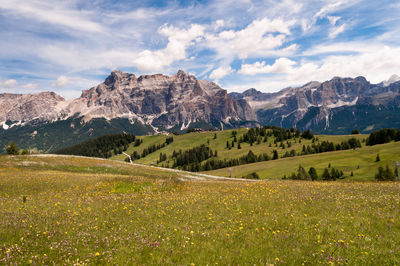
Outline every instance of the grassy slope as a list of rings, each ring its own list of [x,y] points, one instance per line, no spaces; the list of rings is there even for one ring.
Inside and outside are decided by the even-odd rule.
[[[301,165],[307,169],[312,166],[316,168],[318,174],[322,175],[323,169],[327,167],[330,162],[333,167],[342,170],[348,179],[360,181],[373,180],[378,167],[388,164],[393,170],[395,161],[400,161],[400,142],[391,142],[393,143],[371,146],[364,146],[360,149],[330,152],[296,157],[285,158],[277,160],[244,165],[233,167],[232,177],[241,177],[253,172],[257,172],[261,178],[272,178],[274,179],[281,178],[285,175],[289,175],[297,170],[298,166]],[[205,172],[209,174],[223,176],[229,176],[229,172],[227,168]],[[378,152],[380,156],[380,162],[375,162]],[[355,177],[349,177],[352,170]]]
[[[242,165],[233,168],[233,177],[241,177],[253,172],[257,172],[261,178],[270,178],[277,179],[296,171],[300,164],[307,168],[312,166],[316,168],[319,174],[322,174],[323,169],[328,166],[329,162],[335,167],[343,171],[348,179],[363,181],[373,179],[378,166],[388,164],[392,166],[395,160],[400,160],[400,156],[395,150],[400,148],[400,143],[395,143],[370,147],[366,147],[363,142],[363,147],[355,151],[351,150],[326,153],[286,158],[275,161],[262,162],[248,165]],[[175,136],[173,143],[145,157],[135,161],[141,164],[150,164],[157,161],[161,152],[171,156],[173,150],[184,150],[210,142],[210,146],[213,150],[217,150],[219,159],[225,159],[236,158],[245,155],[251,150],[257,155],[264,153],[271,155],[273,150],[277,149],[281,157],[287,151],[294,149],[298,152],[301,152],[303,145],[307,145],[311,144],[311,140],[302,139],[300,144],[299,139],[293,140],[288,140],[292,143],[292,147],[283,149],[279,147],[275,147],[274,138],[270,137],[266,143],[256,144],[252,146],[246,143],[242,143],[239,150],[236,146],[230,150],[226,148],[226,141],[232,141],[231,130],[224,131],[193,133]],[[141,153],[143,149],[151,145],[162,143],[167,139],[165,135],[143,137],[143,143],[138,147],[130,146],[127,152],[129,155],[135,150]],[[350,138],[355,137],[361,141],[367,137],[367,135],[317,135],[319,143],[324,140],[339,143]],[[206,172],[213,175],[229,176],[229,169],[220,169]],[[111,157],[115,160],[124,160],[127,156],[121,155]],[[375,163],[375,159],[378,152],[381,156],[381,163]],[[238,138],[246,132],[246,129],[238,129]],[[349,177],[352,170],[355,177]],[[217,134],[217,139],[214,139],[214,134]],[[271,142],[272,147],[268,147]],[[356,166],[360,166],[359,170]]]
[[[218,159],[225,159],[236,158],[247,154],[251,149],[256,155],[265,153],[272,155],[272,150],[277,149],[280,156],[281,156],[287,151],[294,149],[299,153],[302,149],[303,145],[311,144],[311,140],[302,139],[300,144],[297,139],[295,144],[294,140],[288,140],[292,143],[292,147],[284,149],[275,146],[273,137],[270,137],[266,143],[256,144],[251,146],[247,143],[241,143],[241,149],[237,149],[237,142],[231,150],[226,148],[226,141],[232,142],[232,130],[227,130],[223,131],[192,133],[182,135],[174,136],[174,142],[166,147],[155,152],[145,157],[135,161],[135,162],[143,164],[150,164],[153,162],[157,162],[161,153],[165,153],[171,157],[173,150],[185,150],[203,144],[207,144],[208,139],[210,142],[210,146],[212,150],[218,150]],[[158,135],[156,136],[149,136],[143,137],[143,144],[137,147],[135,147],[131,144],[126,153],[131,154],[136,150],[140,155],[143,149],[151,145],[165,142],[166,136],[162,135]],[[319,141],[328,140],[337,143],[350,138],[353,137],[357,138],[361,140],[366,138],[368,135],[319,135]],[[236,129],[238,138],[243,135],[248,130],[244,129]],[[123,160],[127,157],[124,155],[117,155],[110,158],[116,160]],[[217,134],[217,139],[214,139],[214,134]],[[268,147],[270,143],[273,147]]]
[[[104,175],[121,176],[127,176],[144,178],[165,179],[175,179],[180,178],[182,174],[152,167],[144,165],[132,165],[125,163],[115,161],[86,157],[64,156],[54,156],[50,155],[40,156],[10,156],[2,155],[0,158],[0,169],[7,169],[10,171],[37,171],[44,172],[49,171],[53,172],[68,173]]]
[[[400,263],[400,234],[399,183],[376,183],[310,182],[283,181],[269,182],[177,182],[170,172],[142,166],[136,166],[110,161],[71,157],[19,157],[0,156],[0,264],[46,264],[73,264],[164,265],[168,264],[195,265],[217,264],[228,265],[254,264],[259,265],[272,264],[309,265],[335,263],[348,263],[352,265],[395,265]]]

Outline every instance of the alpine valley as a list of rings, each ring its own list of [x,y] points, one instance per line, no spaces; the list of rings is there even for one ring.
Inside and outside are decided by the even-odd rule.
[[[274,125],[287,128],[294,127],[304,130],[309,129],[317,133],[336,134],[349,134],[352,129],[359,129],[363,134],[377,129],[389,127],[400,127],[400,77],[394,75],[387,81],[376,84],[372,84],[363,77],[349,78],[336,77],[322,83],[313,81],[299,88],[287,88],[275,93],[264,93],[252,88],[242,93],[229,93],[214,83],[206,80],[201,80],[181,70],[175,75],[169,76],[160,74],[136,76],[132,74],[114,71],[99,85],[83,92],[78,99],[66,100],[53,92],[43,92],[36,94],[0,94],[0,148],[13,141],[21,148],[33,148],[47,152],[70,146],[88,139],[108,134],[125,132],[137,135],[153,134],[160,132],[183,132],[190,128],[220,129],[266,125]]]

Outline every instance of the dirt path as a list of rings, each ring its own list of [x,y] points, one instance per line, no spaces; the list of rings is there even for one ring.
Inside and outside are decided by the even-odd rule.
[[[176,169],[159,167],[155,166],[152,166],[130,162],[125,162],[100,158],[82,156],[72,155],[49,154],[35,154],[29,156],[44,157],[68,157],[83,158],[88,159],[99,160],[116,163],[121,164],[125,166],[133,166],[152,168],[161,170],[166,171],[178,173],[182,174],[182,176],[190,180],[204,181],[205,180],[219,180],[234,181],[255,182],[259,182],[264,180],[257,180],[237,178],[231,178],[211,175],[199,173],[180,170]]]

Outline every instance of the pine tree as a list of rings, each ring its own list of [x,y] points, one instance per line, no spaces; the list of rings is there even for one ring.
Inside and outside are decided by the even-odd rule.
[[[6,153],[10,155],[17,155],[19,154],[19,150],[17,146],[14,142],[11,142],[7,147],[6,149]]]
[[[314,167],[310,167],[310,168],[308,172],[311,178],[312,181],[313,179],[313,181],[318,179],[318,176],[315,168]]]
[[[240,149],[241,149],[241,146],[239,141],[237,148]]]
[[[378,155],[377,153],[376,160],[374,161],[379,162],[380,160],[379,153]]]
[[[302,180],[306,180],[310,179],[310,175],[305,171],[304,166],[303,168],[300,164],[299,166],[297,175],[297,179]]]
[[[273,150],[273,158],[271,159],[275,160],[279,158],[278,155],[278,154],[277,150]]]
[[[322,176],[324,180],[331,180],[331,176],[329,172],[328,168],[325,168]]]

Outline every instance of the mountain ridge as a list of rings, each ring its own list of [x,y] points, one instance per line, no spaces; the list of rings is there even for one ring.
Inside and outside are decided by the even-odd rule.
[[[293,127],[305,130],[310,129],[317,133],[340,134],[347,134],[356,128],[365,133],[384,127],[400,127],[400,82],[394,74],[389,80],[376,84],[371,84],[365,77],[347,78],[336,77],[324,82],[311,81],[298,88],[288,87],[274,93],[265,93],[252,88],[241,93],[233,92],[229,93],[213,82],[199,79],[180,70],[173,76],[158,74],[137,76],[133,74],[115,70],[101,83],[87,90],[83,90],[79,98],[67,100],[53,92],[43,92],[35,94],[0,94],[0,145],[5,146],[10,141],[21,141],[21,144],[46,150],[59,149],[96,136],[124,132],[132,134],[152,134],[160,132],[182,132],[189,128],[219,129],[265,125],[274,125],[288,128]],[[46,143],[38,145],[40,141]]]
[[[173,128],[176,124],[185,125],[201,121],[213,124],[213,120],[229,124],[230,119],[238,121],[255,120],[255,115],[245,101],[232,99],[228,95],[227,91],[212,82],[204,80],[199,80],[195,77],[179,70],[176,75],[170,76],[159,74],[137,76],[117,70],[112,72],[103,83],[82,92],[81,97],[67,101],[53,92],[21,95],[14,94],[0,95],[0,124],[7,130],[7,121],[16,122],[17,124],[28,123],[32,120],[37,119],[45,121],[70,118],[76,116],[83,116],[86,122],[96,118],[104,118],[108,120],[123,117],[153,126],[156,130],[160,128],[164,130]],[[33,114],[29,116],[24,115],[32,112],[28,109],[38,110]],[[16,102],[12,103],[11,98],[15,98]]]
[[[288,127],[298,127],[302,129],[313,129],[320,133],[328,132],[332,134],[335,128],[331,128],[331,122],[340,119],[335,117],[340,113],[343,114],[351,110],[353,116],[345,115],[354,122],[364,119],[362,123],[354,123],[353,127],[358,127],[365,132],[374,128],[374,123],[379,121],[370,121],[369,125],[364,124],[368,122],[362,117],[368,116],[368,112],[379,113],[379,109],[395,108],[396,112],[400,105],[400,81],[396,81],[395,75],[390,78],[391,82],[382,82],[378,84],[372,84],[366,80],[366,78],[361,76],[354,78],[345,78],[335,77],[328,81],[322,82],[310,82],[300,87],[294,88],[289,87],[274,93],[263,93],[253,89],[246,90],[242,93],[233,93],[232,96],[236,99],[245,99],[255,111],[257,115],[257,120],[262,124],[267,124]],[[392,119],[394,125],[398,125],[399,119],[394,116],[397,112],[392,114],[382,112],[382,119]],[[350,122],[346,125],[338,126],[337,130],[342,130],[336,134],[346,132],[340,127],[345,127],[345,130],[350,131],[351,127]],[[360,113],[358,118],[355,114],[355,109],[365,109],[365,114]],[[391,126],[388,121],[387,126]]]

